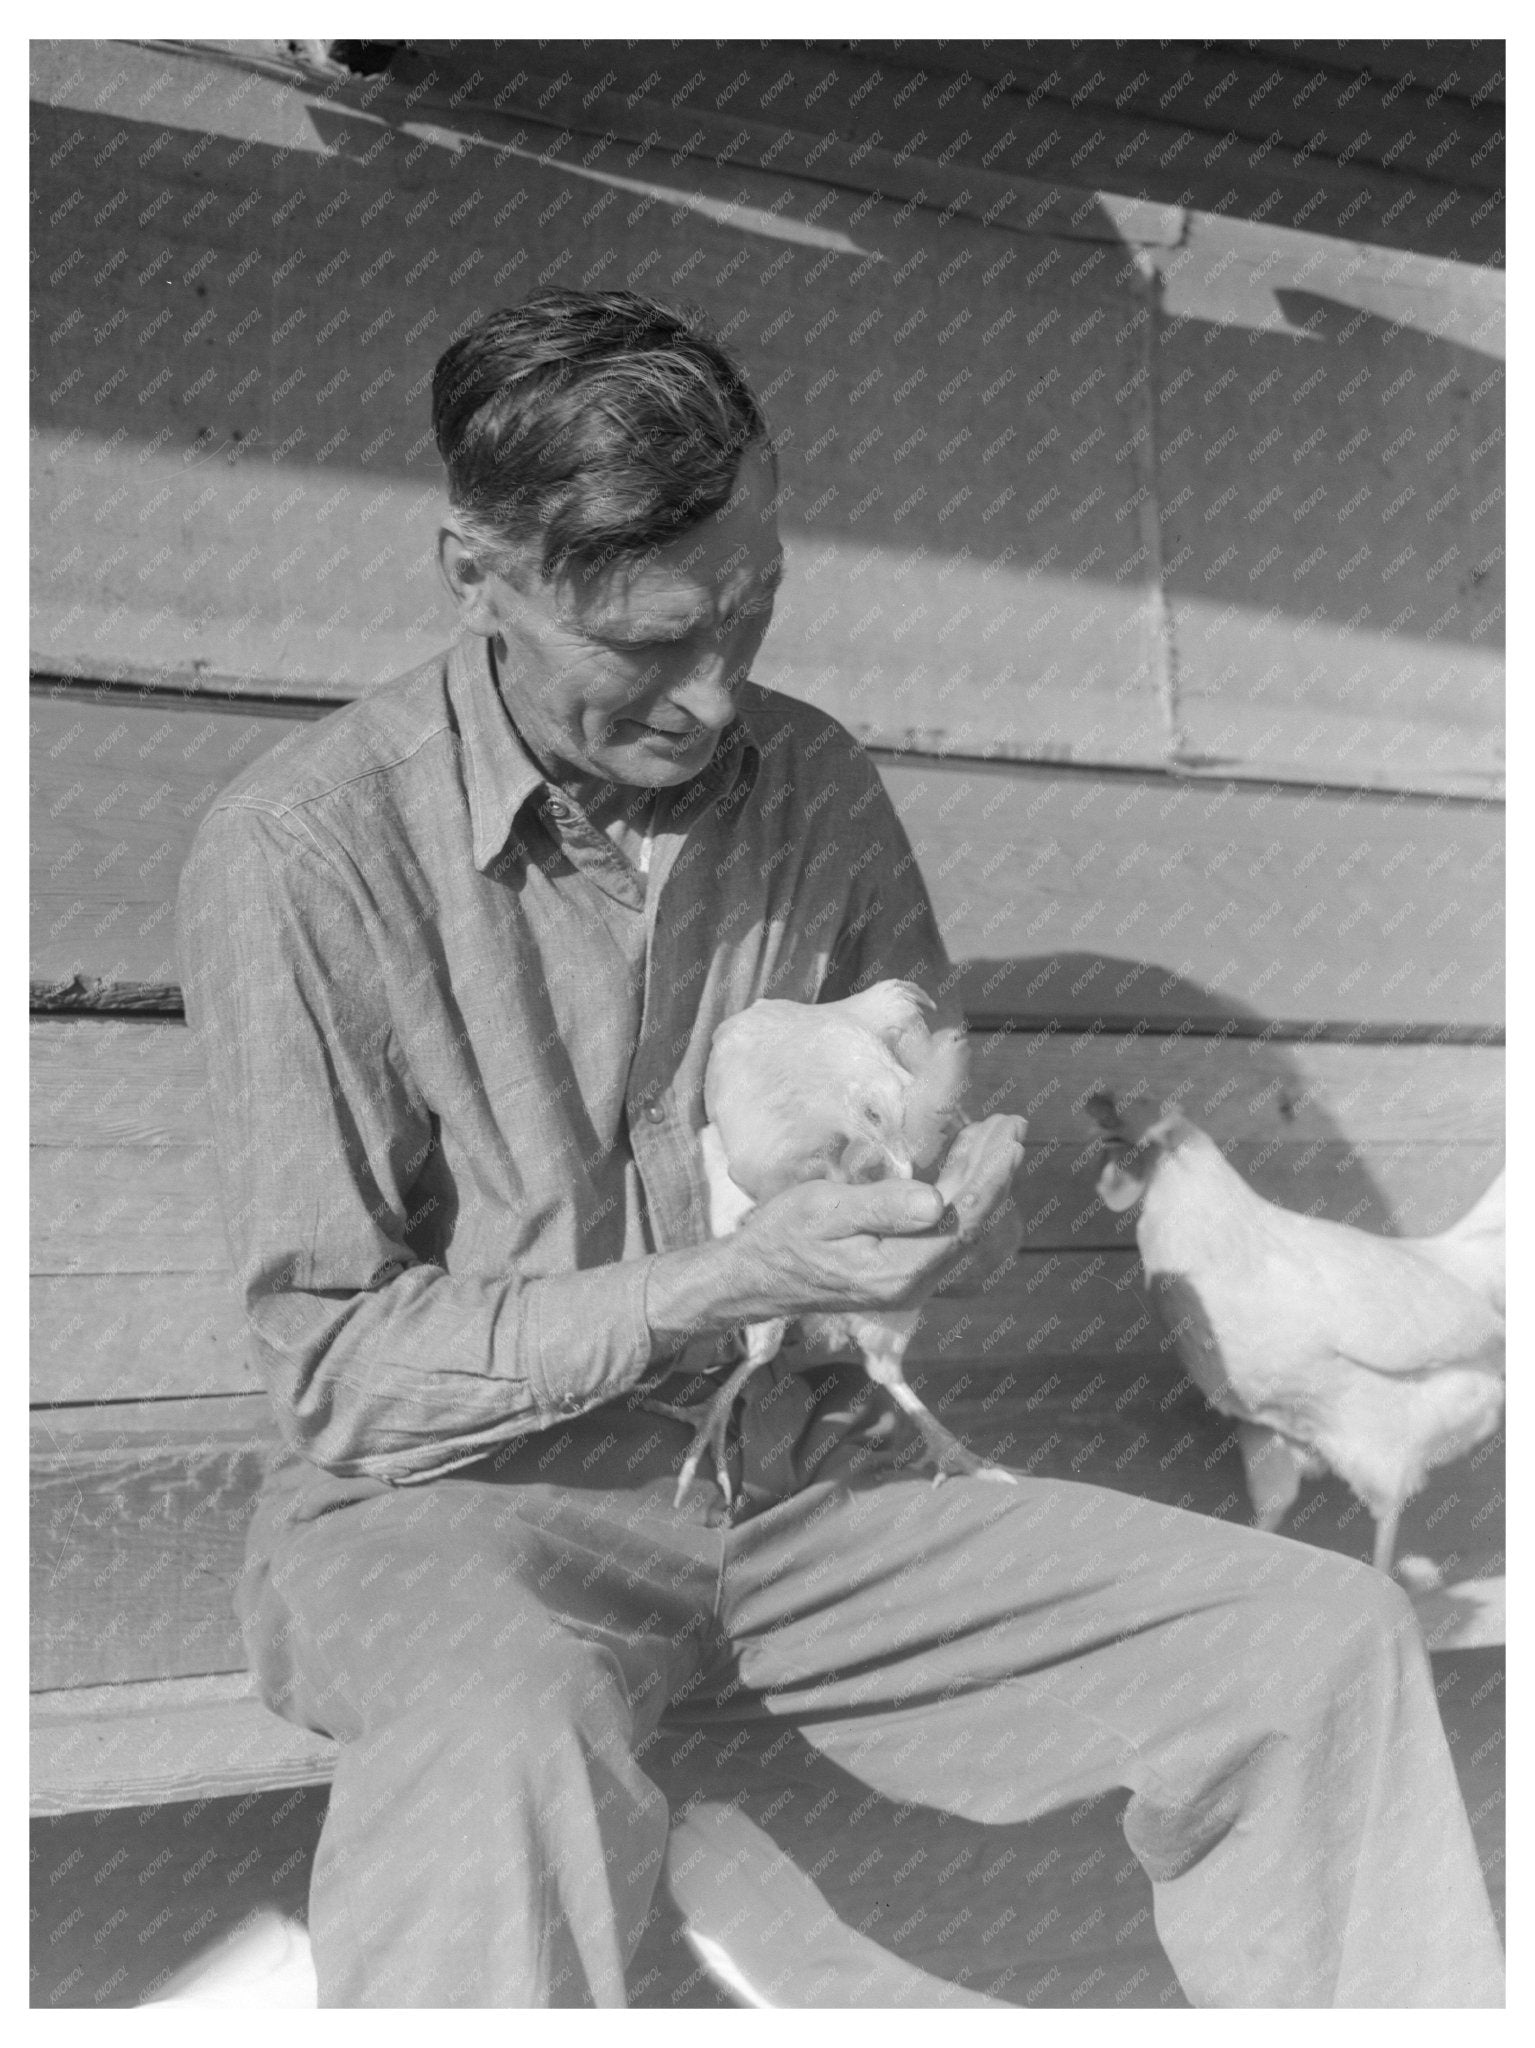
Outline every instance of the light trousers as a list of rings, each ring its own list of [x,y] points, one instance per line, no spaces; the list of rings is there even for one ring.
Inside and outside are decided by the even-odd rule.
[[[910,1442],[854,1367],[807,1375],[765,1370],[747,1385],[731,1447],[743,1507],[732,1522],[704,1477],[680,1510],[671,1501],[689,1429],[623,1400],[453,1475],[407,1487],[337,1479],[295,1464],[275,1480],[257,1513],[241,1600],[247,1643],[270,1705],[343,1744],[313,1877],[310,1919],[322,2006],[618,2006],[664,1867],[679,1907],[699,1927],[714,1926],[747,1978],[775,2005],[999,2004],[997,1997],[913,1972],[879,1936],[820,1913],[785,1947],[760,1888],[773,1846],[742,1813],[691,1797],[678,1824],[653,1778],[655,1758],[687,1759],[691,1735],[713,1746],[767,1721],[824,1759],[830,1781],[998,1830],[1124,1787],[1124,1837],[1153,1884],[1156,1932],[1190,2002],[1202,2006],[1488,2006],[1502,2003],[1502,1957],[1415,1620],[1403,1593],[1378,1572],[1328,1553],[1091,1486],[1021,1476],[1017,1487],[913,1474]],[[988,1961],[1019,1941],[1042,1893],[999,1871]]]

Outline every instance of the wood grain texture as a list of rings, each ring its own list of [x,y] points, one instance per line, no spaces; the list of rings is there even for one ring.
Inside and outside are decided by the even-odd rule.
[[[1392,1234],[1442,1229],[1467,1207],[1501,1165],[1502,1054],[1451,1047],[1293,1047],[1214,1039],[993,1034],[975,1036],[972,1099],[976,1113],[1022,1113],[1030,1123],[1022,1184],[1025,1262],[977,1298],[935,1303],[917,1346],[920,1357],[994,1359],[999,1343],[1102,1341],[1144,1352],[1154,1340],[1135,1286],[1132,1226],[1096,1201],[1096,1139],[1080,1105],[1095,1090],[1181,1102],[1262,1195]],[[227,1269],[215,1162],[207,1138],[207,1090],[191,1036],[182,1025],[81,1019],[33,1024],[33,1399],[48,1402],[239,1391],[251,1386],[238,1301]]]
[[[64,1404],[135,1399],[156,1400],[258,1390],[248,1360],[243,1317],[232,1278],[223,1270],[211,1273],[167,1273],[34,1275],[30,1282],[30,1389],[34,1404]]]
[[[1269,277],[1301,222],[1337,237],[1345,189],[1366,207],[1329,296],[1348,322],[1390,269],[1370,247],[1401,199],[1457,186],[1292,156],[1207,172],[1209,213],[1171,143],[1208,145],[1209,122],[1143,116],[1136,93],[1168,93],[1158,77],[1117,83],[1124,108],[1094,106],[1090,46],[1026,95],[938,66],[796,54],[777,84],[728,106],[740,52],[713,50],[662,98],[653,89],[693,58],[668,51],[648,91],[609,92],[609,49],[599,43],[485,101],[475,46],[420,45],[411,77],[319,89],[290,70],[180,48],[38,53],[35,178],[51,237],[37,291],[50,371],[38,384],[36,648],[40,660],[245,676],[255,688],[369,689],[429,651],[447,624],[422,538],[439,490],[421,399],[444,333],[529,277],[687,291],[740,352],[783,441],[784,517],[796,562],[762,672],[885,741],[1033,759],[1182,763],[1196,774],[1248,763],[1293,780],[1330,765],[1384,786],[1482,791],[1494,776],[1488,709],[1392,704],[1399,663],[1389,619],[1371,619],[1362,703],[1356,637],[1303,646],[1281,680],[1307,703],[1262,702],[1224,643],[1203,666],[1190,629],[1183,724],[1170,716],[1163,557],[1199,592],[1230,571],[1225,530],[1200,515],[1175,552],[1148,546],[1146,525],[1181,502],[1156,473],[1147,395],[1178,376],[1165,323],[1148,345],[1156,265],[1183,263],[1196,223],[1204,284],[1186,317],[1255,368],[1296,352]],[[1427,262],[1401,252],[1410,317],[1471,328],[1491,271],[1463,258],[1501,238],[1493,192],[1446,228],[1462,257],[1431,284]],[[1483,688],[1499,605],[1483,588],[1495,551],[1478,545],[1476,597],[1442,645],[1425,615],[1409,630],[1419,690]],[[1254,441],[1244,479],[1259,504],[1290,474],[1289,449]],[[1253,226],[1216,219],[1242,187],[1297,202]],[[1304,637],[1317,605],[1313,587],[1287,590],[1281,625]],[[1327,535],[1322,575],[1343,577],[1359,522]],[[1332,386],[1293,414],[1307,432],[1338,419]],[[89,557],[100,602],[83,602],[74,570]],[[1041,427],[1030,441],[1015,432],[1019,401]],[[1262,611],[1240,576],[1236,609]]]
[[[1020,1113],[1030,1125],[1021,1182],[1024,1260],[984,1289],[932,1304],[915,1356],[990,1361],[1004,1348],[1090,1343],[1138,1356],[1157,1342],[1135,1280],[1132,1219],[1110,1214],[1096,1198],[1097,1135],[1081,1104],[1102,1088],[1125,1100],[1177,1101],[1216,1138],[1237,1170],[1266,1198],[1385,1233],[1424,1233],[1445,1227],[1469,1206],[1502,1164],[1502,1054],[1457,1047],[1299,1047],[1213,1039],[999,1033],[974,1036],[972,1102],[976,1114]],[[32,1389],[40,1403],[235,1392],[251,1387],[240,1308],[227,1266],[216,1167],[207,1135],[207,1086],[185,1025],[77,1019],[32,1025]]]
[[[739,47],[690,40],[646,47],[640,91],[614,89],[612,46],[556,40],[501,64],[473,45],[417,42],[390,66],[401,85],[456,105],[494,102],[526,119],[558,119],[578,132],[660,137],[684,151],[769,162],[790,175],[806,165],[831,182],[926,197],[936,207],[964,206],[965,183],[979,212],[993,179],[1023,186],[1018,215],[1082,237],[1092,188],[1126,240],[1154,244],[1168,234],[1159,215],[1196,205],[1241,211],[1260,205],[1284,224],[1348,228],[1367,240],[1478,260],[1502,259],[1501,142],[1496,103],[1471,105],[1467,83],[1452,110],[1427,95],[1436,70],[1451,72],[1439,45],[1404,87],[1373,86],[1358,45],[1319,64],[1270,44],[1265,55],[1242,43],[860,40],[772,46],[744,92]],[[1487,208],[1476,221],[1423,220],[1446,189],[1475,192]],[[1496,88],[1495,43],[1485,43],[1450,74]],[[1391,205],[1408,182],[1428,196],[1409,227]]]
[[[31,1461],[32,1685],[40,1689],[243,1669],[244,1659],[230,1597],[266,1457],[277,1440],[268,1402],[260,1396],[219,1400],[113,1404],[34,1412]]]
[[[1081,1105],[1095,1090],[1178,1100],[1221,1144],[1253,1144],[1486,1145],[1498,1142],[1503,1116],[1503,1054],[1497,1047],[1307,1043],[1140,1032],[973,1031],[970,1036],[973,1103],[1028,1116],[1031,1142],[1085,1140],[1093,1129]],[[48,1149],[197,1147],[209,1143],[208,1083],[194,1039],[183,1022],[85,1018],[33,1020],[30,1032],[30,1101],[33,1142]]]
[[[275,1431],[264,1398],[104,1405],[95,1409],[47,1411],[34,1417],[33,1550],[33,1685],[38,1691],[240,1670],[244,1661],[230,1605],[247,1521]],[[1246,1524],[1251,1518],[1234,1433],[1169,1361],[1115,1358],[1100,1340],[1098,1349],[1028,1351],[1000,1345],[986,1361],[913,1362],[912,1383],[965,1441],[1028,1475],[1093,1483]],[[1404,1517],[1399,1552],[1429,1556],[1460,1580],[1503,1570],[1503,1440],[1501,1432],[1468,1458],[1439,1469]],[[1306,1487],[1284,1533],[1359,1557],[1369,1556],[1369,1518],[1340,1482]]]
[[[212,1153],[208,1147],[158,1146],[138,1150],[127,1147],[40,1151],[33,1158],[31,1218],[34,1271],[51,1275],[212,1273],[223,1269],[227,1260]]]
[[[1490,1023],[1502,1017],[1501,806],[1405,803],[1381,798],[1170,782],[1162,778],[1051,774],[1047,769],[923,766],[885,768],[884,777],[917,851],[952,958],[966,960],[966,1001],[1000,1016],[1054,1016],[1063,1024],[1137,1019],[1174,1028],[1189,1016],[1262,1027],[1271,1021]]]
[[[1501,519],[1505,331],[1504,280],[1494,271],[1366,276],[1371,260],[1346,241],[1296,234],[1274,248],[1260,226],[1197,220],[1183,249],[1162,258],[1157,423],[1159,501],[1165,508],[1166,584],[1178,661],[1180,754],[1216,769],[1237,758],[1256,771],[1280,761],[1328,776],[1390,765],[1402,786],[1432,787],[1435,762],[1450,760],[1494,790],[1502,770],[1504,554]]]
[[[884,761],[880,771],[917,852],[972,1016],[1061,1023],[1219,1024],[1229,1019],[1250,1033],[1271,1023],[1475,1028],[1502,1022],[1502,805],[1333,794],[1011,765]],[[43,693],[33,697],[32,979],[42,981],[83,973],[122,981],[175,982],[174,893],[179,872],[205,804],[250,761],[313,719],[246,715],[228,705],[142,706]]]
[[[328,1782],[335,1767],[336,1745],[277,1717],[258,1699],[252,1678],[237,1674],[84,1687],[34,1694],[31,1710],[31,1814],[38,1815],[143,1807]]]
[[[277,687],[364,690],[430,653],[448,618],[427,547],[441,484],[422,404],[446,332],[535,275],[586,286],[646,280],[701,302],[769,397],[781,441],[783,517],[805,535],[800,594],[785,590],[766,681],[805,677],[835,711],[871,704],[889,738],[923,724],[938,691],[944,729],[958,735],[997,728],[992,684],[1010,665],[1004,632],[1021,611],[1055,667],[1029,709],[1028,724],[1092,755],[1156,761],[1165,752],[1155,693],[1139,688],[1158,652],[1136,540],[1113,517],[1118,387],[1133,365],[1125,317],[1144,307],[1145,279],[1112,239],[1091,245],[1108,262],[1080,267],[1084,244],[869,198],[748,164],[572,133],[483,108],[434,121],[407,152],[379,108],[315,107],[283,81],[184,52],[120,52],[93,94],[51,66],[60,105],[36,102],[39,209],[57,219],[58,258],[38,278],[53,360],[40,385],[39,513],[52,543],[37,571],[37,654],[68,663],[123,645],[129,655],[267,675]],[[980,461],[988,445],[1011,446],[1003,398],[1018,371],[1012,337],[1040,324],[1051,388],[1091,374],[1030,478],[1065,525],[1052,544],[1025,520],[1025,495]],[[1101,576],[1094,616],[1073,615],[1028,565],[1061,585],[1084,553]],[[121,263],[123,205],[156,210],[142,259]],[[75,599],[67,570],[89,548],[99,568],[96,603]],[[398,318],[405,278],[431,272],[420,315]],[[202,86],[206,147],[188,136],[185,101]],[[99,508],[106,474],[112,548],[79,504]],[[141,338],[130,376],[117,382],[123,335]],[[92,318],[83,318],[79,281],[101,274]],[[120,424],[134,451],[93,459]],[[955,572],[942,586],[924,556],[943,553]],[[880,376],[859,390],[877,332]],[[1067,689],[1067,660],[1080,656],[1079,688]],[[881,573],[911,555],[914,577]]]

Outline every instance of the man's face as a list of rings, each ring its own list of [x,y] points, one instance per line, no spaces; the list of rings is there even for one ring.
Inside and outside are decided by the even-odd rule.
[[[640,561],[613,563],[587,580],[578,572],[545,584],[533,566],[508,578],[480,571],[470,603],[459,597],[464,622],[473,630],[497,636],[507,651],[500,670],[508,708],[542,765],[576,787],[591,780],[639,789],[683,784],[702,771],[734,713],[734,694],[749,674],[767,630],[784,562],[776,522],[772,457],[764,448],[747,449],[728,505],[683,536]]]

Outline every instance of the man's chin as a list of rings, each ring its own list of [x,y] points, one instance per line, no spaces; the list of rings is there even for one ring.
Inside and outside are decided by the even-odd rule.
[[[597,765],[602,773],[633,786],[665,787],[691,780],[706,767],[716,747],[719,735],[704,731],[687,740],[677,740],[649,727],[638,727],[633,736],[603,748]]]

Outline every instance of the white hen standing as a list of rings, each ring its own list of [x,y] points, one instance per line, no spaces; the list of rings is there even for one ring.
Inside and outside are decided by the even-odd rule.
[[[731,1235],[757,1205],[795,1184],[816,1179],[845,1183],[935,1176],[964,1120],[960,1107],[969,1072],[962,1029],[927,1030],[932,1000],[914,983],[890,979],[842,1001],[815,1005],[765,998],[727,1020],[715,1031],[705,1078],[706,1125],[700,1134],[713,1235]],[[856,1344],[871,1378],[888,1392],[920,1432],[936,1468],[935,1479],[961,1473],[1014,1484],[1006,1470],[971,1453],[928,1410],[904,1379],[902,1360],[920,1320],[920,1307],[806,1315],[799,1320],[807,1343],[830,1351]],[[681,1503],[706,1451],[712,1451],[720,1488],[731,1499],[723,1439],[735,1401],[747,1378],[779,1352],[789,1319],[781,1318],[744,1328],[746,1356],[711,1403],[679,1476],[676,1498]]]
[[[1432,1468],[1464,1454],[1498,1428],[1504,1405],[1502,1176],[1458,1224],[1437,1236],[1391,1239],[1281,1208],[1252,1191],[1207,1135],[1172,1105],[1133,1138],[1111,1096],[1087,1105],[1108,1136],[1110,1156],[1097,1181],[1100,1196],[1111,1210],[1140,1205],[1136,1237],[1148,1282],[1189,1374],[1214,1407],[1237,1418],[1240,1446],[1259,1527],[1276,1529],[1296,1498],[1301,1479],[1332,1469],[1364,1503],[1376,1521],[1375,1566],[1389,1571],[1401,1509]]]

